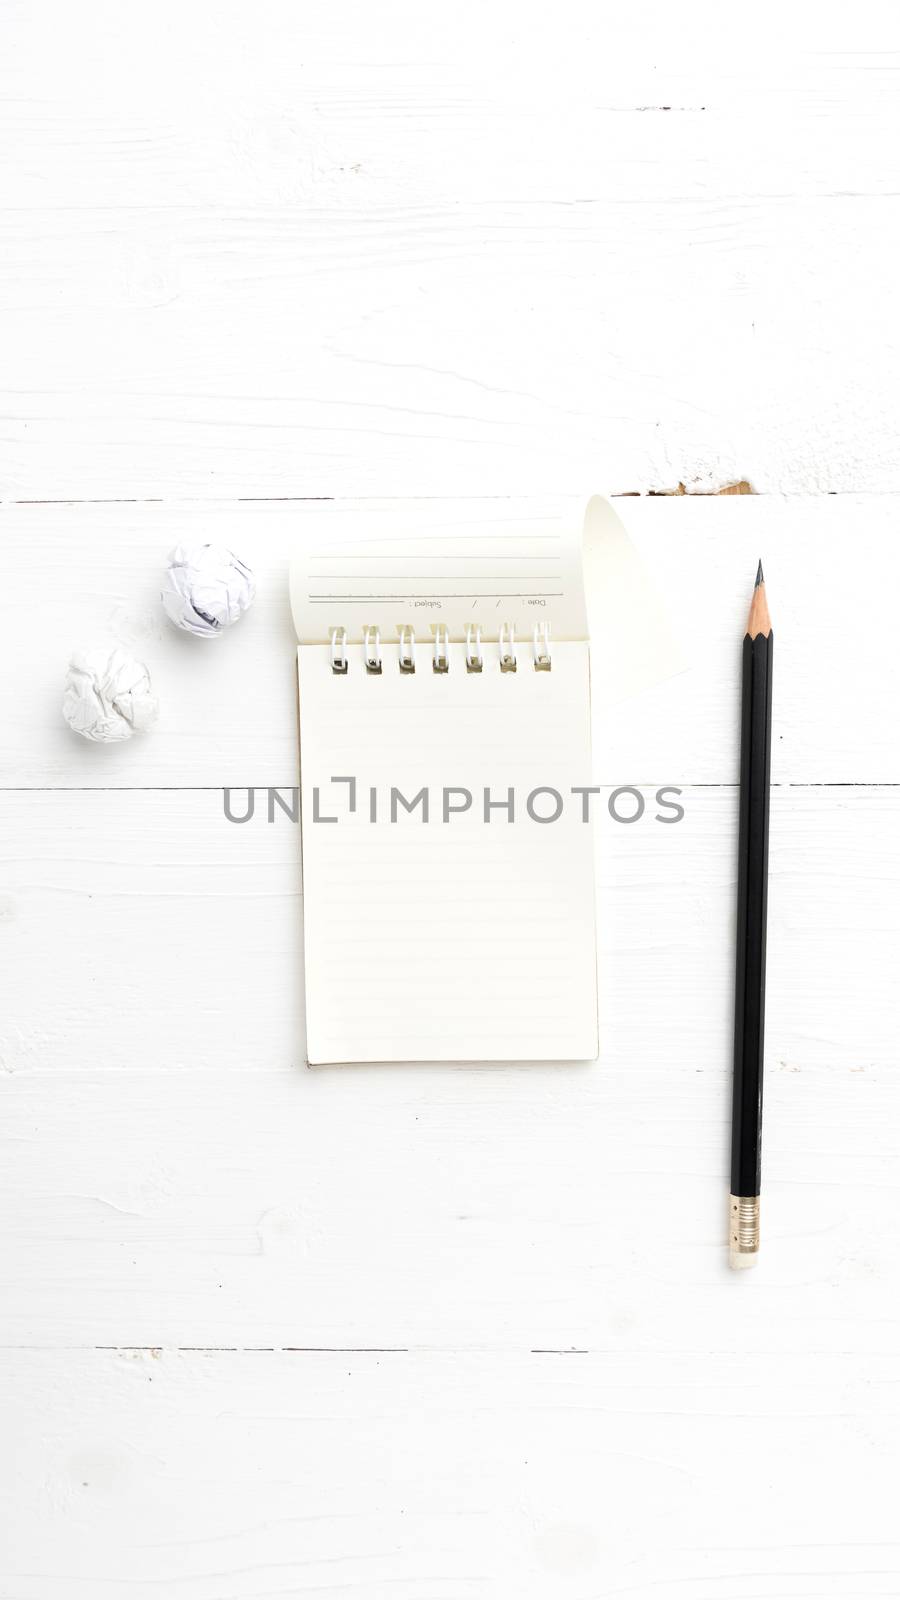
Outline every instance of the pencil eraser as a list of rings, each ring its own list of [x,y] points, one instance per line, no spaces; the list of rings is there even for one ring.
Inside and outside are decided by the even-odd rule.
[[[742,1251],[731,1249],[729,1252],[729,1263],[731,1267],[736,1270],[742,1270],[756,1265],[758,1258],[758,1251]]]

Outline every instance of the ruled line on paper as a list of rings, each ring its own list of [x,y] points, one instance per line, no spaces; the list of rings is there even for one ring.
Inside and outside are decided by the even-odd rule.
[[[423,577],[431,576],[437,581],[452,581],[461,577],[467,577],[472,581],[490,582],[498,579],[518,581],[527,581],[541,577],[557,578],[562,575],[558,572],[551,574],[522,574],[512,575],[507,573],[495,574],[444,574],[432,573],[428,574],[367,572],[358,575],[363,579],[374,580],[389,580],[392,576],[411,581]],[[311,581],[334,581],[346,577],[347,573],[329,573],[321,574],[310,574]]]
[[[524,539],[560,543],[562,538],[558,533],[538,534],[492,534],[488,536],[481,534],[451,534],[442,532],[432,541],[425,541],[421,535],[410,535],[384,534],[379,532],[368,538],[355,537],[342,542],[364,547],[376,546],[380,549],[387,543],[417,543],[421,545],[427,542],[437,542],[437,537],[442,542],[461,542],[476,541],[483,545],[488,542],[514,542],[518,545]],[[329,542],[329,550],[341,544],[341,540],[338,536],[333,542]],[[313,554],[312,559],[318,558]]]
[[[381,800],[393,784],[406,794],[450,776],[473,790],[498,778],[523,793],[549,772],[563,789],[590,771],[587,643],[560,644],[551,676],[434,680],[430,671],[369,681],[361,673],[335,680],[328,652],[313,644],[300,647],[299,693],[304,759],[303,819],[304,913],[309,1058],[317,1063],[374,1060],[586,1059],[596,1050],[595,937],[593,905],[592,832],[568,811],[557,828],[485,827],[476,808],[456,832],[414,821],[393,823]],[[341,826],[319,829],[312,825],[312,785],[326,793],[331,773],[350,771],[381,796],[375,824],[364,807],[352,821],[341,805]],[[451,675],[463,668],[463,646],[451,643]]]
[[[452,593],[433,591],[422,593],[348,595],[341,594],[308,595],[309,603],[362,603],[370,600],[401,601],[413,599],[436,599],[441,600],[463,598],[507,599],[518,598],[563,598],[563,591],[544,591],[500,592],[493,590],[470,593]]]
[[[457,522],[458,531],[431,526],[417,533],[410,529],[407,509],[400,507],[396,516],[378,517],[373,525],[328,519],[333,536],[325,537],[325,519],[308,527],[314,542],[304,539],[292,569],[292,602],[296,632],[301,643],[328,643],[328,628],[342,610],[349,634],[359,635],[359,618],[379,622],[392,634],[394,622],[412,621],[429,609],[458,635],[474,622],[500,619],[507,610],[521,637],[530,631],[537,614],[544,617],[556,638],[586,638],[581,567],[581,540],[567,523],[549,526],[539,518],[526,533],[512,522],[500,534]]]
[[[520,555],[437,555],[431,559],[440,562],[493,562],[520,562]],[[375,562],[375,555],[338,555],[339,562]],[[559,562],[559,555],[528,555],[527,562]],[[384,552],[380,549],[378,560],[384,557],[390,562],[404,562],[408,559],[404,555],[384,556]],[[311,578],[330,578],[331,573],[311,573]],[[314,555],[313,562],[323,562],[323,555]],[[335,552],[328,550],[328,560],[335,560]]]

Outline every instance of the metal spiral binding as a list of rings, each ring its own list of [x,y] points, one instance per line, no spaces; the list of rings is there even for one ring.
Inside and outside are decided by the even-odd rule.
[[[331,665],[333,673],[340,675],[346,675],[348,671],[347,644],[347,630],[343,627],[335,627],[330,629]]]
[[[515,672],[517,668],[517,661],[515,651],[515,625],[511,623],[501,623],[499,631],[500,672]]]
[[[400,627],[399,660],[399,668],[401,673],[408,674],[415,672],[415,633],[411,625],[405,624]]]
[[[466,664],[467,672],[474,673],[481,673],[483,669],[483,660],[481,640],[481,625],[469,623],[466,630]]]
[[[535,625],[533,632],[534,667],[536,671],[551,671],[552,664],[549,641],[549,624],[546,620]]]
[[[383,671],[380,627],[374,623],[362,627],[364,667],[368,674],[381,675]],[[552,666],[549,622],[542,621],[534,625],[532,636],[533,665],[536,671],[550,671]],[[346,627],[330,627],[329,634],[331,668],[334,675],[345,675],[349,672],[348,635]],[[470,673],[483,673],[484,665],[481,624],[470,623],[466,625],[465,648],[466,671]],[[500,623],[498,637],[500,670],[505,673],[517,671],[515,624],[511,622]],[[415,630],[412,624],[400,624],[399,628],[398,663],[401,674],[413,674],[416,669],[416,643]],[[448,625],[442,622],[434,627],[432,667],[434,673],[445,674],[450,671],[450,643]]]
[[[443,674],[449,672],[449,638],[446,624],[438,624],[435,629],[433,663],[433,672]]]
[[[380,628],[376,625],[366,625],[363,630],[363,646],[366,672],[372,674],[382,674],[382,663],[380,643]]]

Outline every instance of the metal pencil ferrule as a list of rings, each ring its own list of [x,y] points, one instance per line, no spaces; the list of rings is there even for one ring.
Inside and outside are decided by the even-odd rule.
[[[759,1227],[760,1209],[759,1195],[746,1197],[731,1195],[729,1199],[729,1263],[734,1268],[745,1268],[755,1264],[759,1254],[760,1231]]]

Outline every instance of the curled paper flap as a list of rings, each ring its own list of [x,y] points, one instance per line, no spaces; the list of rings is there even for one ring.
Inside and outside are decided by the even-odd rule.
[[[486,639],[497,639],[501,625],[512,626],[520,639],[545,626],[550,640],[591,640],[593,693],[599,705],[613,704],[682,668],[662,602],[618,515],[601,495],[536,502],[418,501],[343,502],[306,512],[296,555],[291,568],[291,606],[299,643],[327,643],[339,629],[350,643],[361,643],[366,630],[377,626],[386,641],[409,631],[429,642],[440,625],[454,641],[465,640],[472,624],[480,626]]]
[[[591,652],[592,697],[596,705],[609,707],[684,670],[689,663],[676,637],[665,603],[618,514],[606,498],[593,494],[583,505],[583,574]]]

